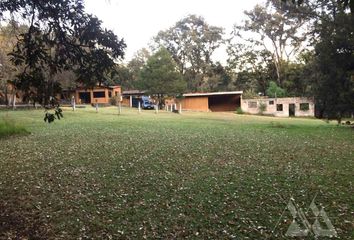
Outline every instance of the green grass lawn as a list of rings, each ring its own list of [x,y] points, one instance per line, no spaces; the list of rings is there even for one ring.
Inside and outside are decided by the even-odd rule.
[[[20,111],[0,112],[0,116],[24,126],[32,134],[10,136],[0,139],[0,239],[136,239],[147,238],[174,239],[178,238],[201,239],[287,239],[285,234],[293,218],[286,208],[291,196],[305,212],[310,223],[314,223],[314,216],[308,208],[313,198],[319,209],[323,206],[340,239],[352,239],[354,235],[354,129],[311,119],[287,119],[241,115],[230,113],[185,113],[181,115],[162,112],[157,115],[152,111],[145,111],[140,114],[136,111],[125,109],[120,117],[115,108],[101,109],[97,114],[92,107],[71,112],[69,108],[64,111],[64,119],[48,124],[43,122],[43,111]],[[313,234],[307,239],[314,239]]]
[[[24,126],[18,125],[12,120],[6,118],[2,118],[1,120],[0,118],[0,138],[9,136],[14,135],[21,135],[30,133],[23,127]]]

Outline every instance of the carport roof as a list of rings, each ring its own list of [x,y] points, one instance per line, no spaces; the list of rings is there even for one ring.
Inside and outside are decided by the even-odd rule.
[[[191,93],[183,94],[184,97],[202,96],[208,96],[225,95],[238,95],[243,94],[243,91],[230,91],[226,92],[217,92],[201,93]]]

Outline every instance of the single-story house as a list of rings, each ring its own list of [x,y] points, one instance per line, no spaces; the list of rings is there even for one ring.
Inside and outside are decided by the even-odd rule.
[[[241,102],[243,91],[231,91],[227,92],[219,92],[197,93],[191,93],[183,94],[183,98],[179,100],[182,106],[182,110],[201,111],[210,111],[214,112],[227,111],[236,111],[237,108],[241,106]]]
[[[73,90],[64,90],[62,94],[61,98],[70,101],[73,96],[75,97],[76,104],[93,104],[97,103],[102,104],[108,104],[111,98],[115,96],[117,96],[121,94],[121,86],[96,86],[92,88],[89,88],[79,87]]]
[[[249,99],[242,99],[241,104],[241,108],[243,112],[251,114],[257,114],[262,113],[268,115],[272,115],[280,117],[298,116],[305,117],[315,117],[315,107],[314,98],[298,97],[276,98],[271,98],[263,97],[265,98]]]

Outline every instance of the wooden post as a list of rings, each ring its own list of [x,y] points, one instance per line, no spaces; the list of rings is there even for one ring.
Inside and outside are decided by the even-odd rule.
[[[119,100],[118,107],[118,115],[121,115],[121,102]]]
[[[157,115],[159,110],[158,109],[158,105],[155,105],[155,112]]]
[[[16,92],[14,92],[13,97],[12,106],[14,111],[16,108]]]
[[[76,109],[76,103],[75,98],[76,97],[72,96],[72,108],[74,112]]]
[[[179,114],[183,113],[182,112],[182,106],[180,102],[179,107]]]
[[[98,113],[98,104],[96,99],[95,110],[96,108],[96,113]]]
[[[133,97],[132,95],[128,98],[130,98],[130,108],[134,107],[133,106],[132,104],[134,103],[132,103],[133,99],[132,101]]]
[[[141,104],[139,100],[138,105],[138,113],[141,113]]]
[[[118,102],[118,115],[122,114],[121,113],[121,104],[123,100],[123,98],[121,94],[122,93],[116,93],[116,97],[115,97]]]

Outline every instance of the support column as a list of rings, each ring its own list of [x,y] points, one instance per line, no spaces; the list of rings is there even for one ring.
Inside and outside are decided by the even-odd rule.
[[[94,100],[93,95],[93,90],[90,90],[90,104],[94,103],[93,98]]]

